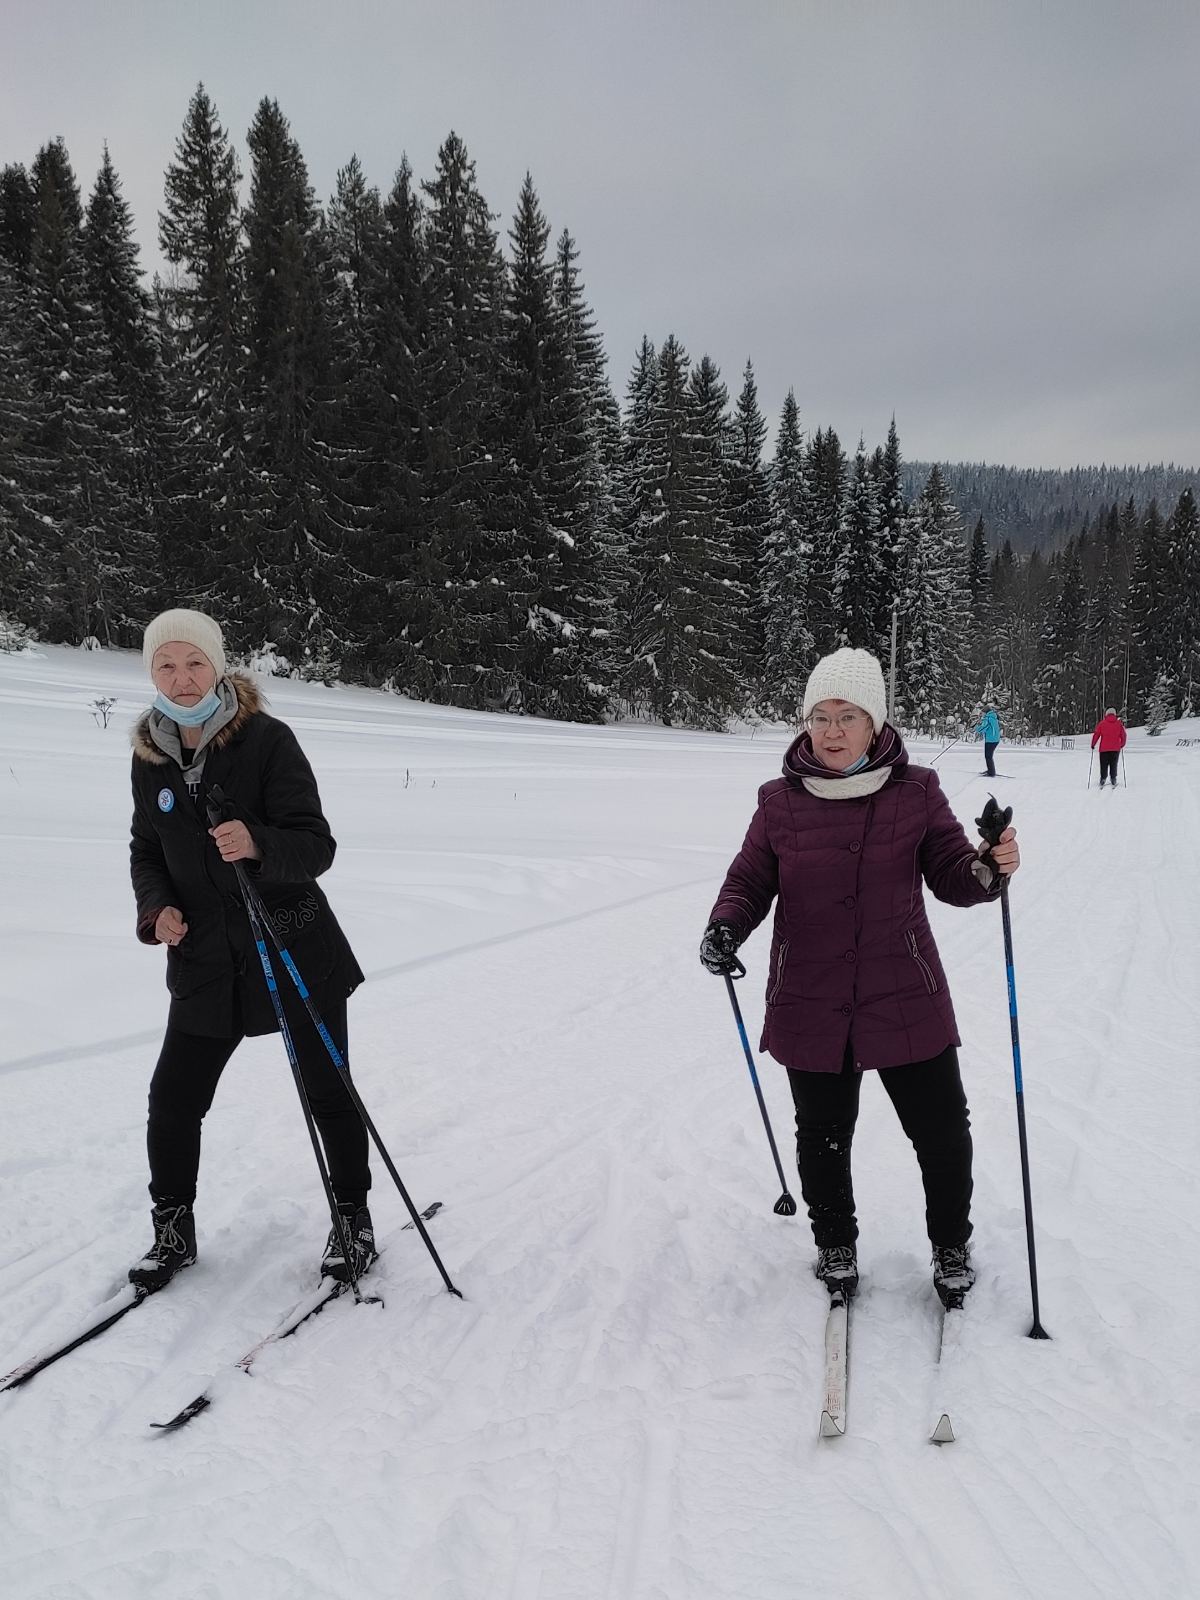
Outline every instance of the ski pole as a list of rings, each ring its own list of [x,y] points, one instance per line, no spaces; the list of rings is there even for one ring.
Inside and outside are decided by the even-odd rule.
[[[725,973],[727,989],[760,1111],[762,1116],[774,1162],[782,1187],[782,1194],[773,1207],[775,1213],[784,1216],[794,1216],[797,1210],[796,1202],[788,1189],[764,1099],[762,1093],[744,1023],[733,984],[735,976],[740,978],[746,974],[746,967],[734,957],[736,973]]]
[[[1123,786],[1128,788],[1126,753],[1123,747],[1118,755],[1123,781]]]
[[[240,861],[232,864],[238,879],[268,989],[299,1097],[307,1129],[330,1210],[331,1219],[347,1266],[352,1290],[357,1303],[378,1303],[378,1297],[364,1297],[359,1286],[343,1218],[338,1208],[324,1154],[319,1141],[310,1104],[304,1084],[293,1039],[284,1014],[271,961],[266,946],[262,928],[246,874]],[[215,827],[223,820],[220,809],[210,801],[206,808],[210,824]]]
[[[1095,753],[1095,745],[1091,747],[1089,758],[1089,765],[1087,785],[1088,790],[1090,790],[1090,781]]]
[[[303,1103],[310,1132],[331,1206],[334,1223],[353,1279],[353,1269],[347,1241],[319,1147],[293,1043],[288,1032],[262,932],[264,925],[367,1131],[374,1142],[448,1291],[462,1299],[461,1292],[453,1285],[423,1222],[352,1080],[347,1063],[334,1042],[264,902],[239,861],[233,862],[292,1068]],[[212,785],[207,809],[211,824],[218,825],[228,807],[221,787]]]
[[[1050,1339],[1040,1322],[1039,1302],[1029,1167],[1012,943],[1007,874],[1000,874],[1000,890],[1014,1074],[1026,1228],[1027,1248],[1032,1298],[1033,1323],[1028,1336],[1037,1339]],[[994,846],[1011,820],[1013,807],[999,808],[994,796],[990,796],[982,814],[975,822],[987,844]]]
[[[930,766],[934,765],[945,753],[962,739],[964,735],[960,733],[956,738],[950,741],[936,756],[931,759]]]

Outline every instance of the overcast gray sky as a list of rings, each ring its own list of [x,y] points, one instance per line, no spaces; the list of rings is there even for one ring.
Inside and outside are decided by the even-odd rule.
[[[894,411],[906,457],[1046,465],[1200,461],[1200,4],[965,1],[957,5],[727,1],[720,3],[541,0],[165,0],[112,6],[73,0],[3,0],[0,36],[0,161],[30,161],[41,143],[62,134],[86,195],[106,139],[134,212],[146,267],[155,268],[162,179],[196,81],[203,79],[245,162],[245,132],[264,94],[281,102],[323,200],[352,152],[384,191],[405,151],[419,177],[431,176],[438,146],[452,127],[467,141],[483,192],[507,230],[525,171],[531,171],[554,233],[573,231],[620,395],[644,330],[659,344],[673,330],[695,358],[708,351],[735,394],[749,356],[772,424],[791,385],[807,429],[832,423],[846,444],[881,441]]]

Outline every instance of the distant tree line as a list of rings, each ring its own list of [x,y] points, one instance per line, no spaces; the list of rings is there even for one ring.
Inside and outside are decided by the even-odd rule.
[[[317,204],[300,150],[277,103],[264,99],[249,131],[246,194],[237,152],[202,85],[192,99],[165,180],[158,239],[168,272],[144,286],[129,211],[107,151],[86,205],[61,140],[0,172],[0,632],[134,647],[148,618],[166,604],[196,605],[220,617],[234,652],[310,677],[365,682],[434,702],[590,721],[632,712],[679,726],[720,728],[739,715],[793,720],[812,661],[840,643],[897,652],[897,717],[910,727],[938,727],[991,699],[1029,729],[1077,726],[1109,701],[1139,710],[1153,691],[1189,706],[1196,692],[1197,525],[1190,488],[1166,517],[1127,498],[1048,558],[992,545],[982,518],[967,539],[947,470],[934,466],[913,483],[893,423],[883,444],[846,451],[831,426],[805,433],[793,392],[784,399],[772,450],[749,361],[734,400],[710,356],[693,361],[676,337],[641,344],[619,406],[569,231],[554,238],[527,177],[503,247],[462,140],[448,136],[431,178],[419,182],[404,159],[386,196],[370,186],[356,158],[342,169],[327,207]]]
[[[1141,512],[1155,499],[1161,508],[1172,508],[1185,488],[1200,488],[1198,472],[1171,464],[1120,467],[1104,465],[1063,469],[1032,469],[967,462],[939,463],[948,488],[968,527],[982,517],[993,545],[998,548],[1007,537],[1017,555],[1028,555],[1035,547],[1045,554],[1063,547],[1070,537],[1088,533],[1109,514],[1113,504],[1123,505],[1131,498]],[[907,496],[915,496],[926,479],[933,463],[906,462],[902,483]]]

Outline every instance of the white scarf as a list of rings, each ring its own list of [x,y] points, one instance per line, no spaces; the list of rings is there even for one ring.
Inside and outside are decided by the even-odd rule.
[[[816,797],[829,799],[858,798],[876,793],[886,784],[891,775],[891,767],[884,767],[876,770],[861,772],[841,777],[822,778],[804,775],[801,780],[805,788]]]

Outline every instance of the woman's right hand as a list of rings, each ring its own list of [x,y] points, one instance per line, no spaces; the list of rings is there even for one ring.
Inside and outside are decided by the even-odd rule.
[[[736,930],[729,924],[719,920],[711,923],[705,930],[700,948],[700,961],[712,975],[732,976],[738,968],[737,953],[741,940]]]
[[[154,926],[155,935],[158,942],[171,946],[178,945],[187,934],[188,928],[180,910],[174,907],[166,907],[159,913]]]

